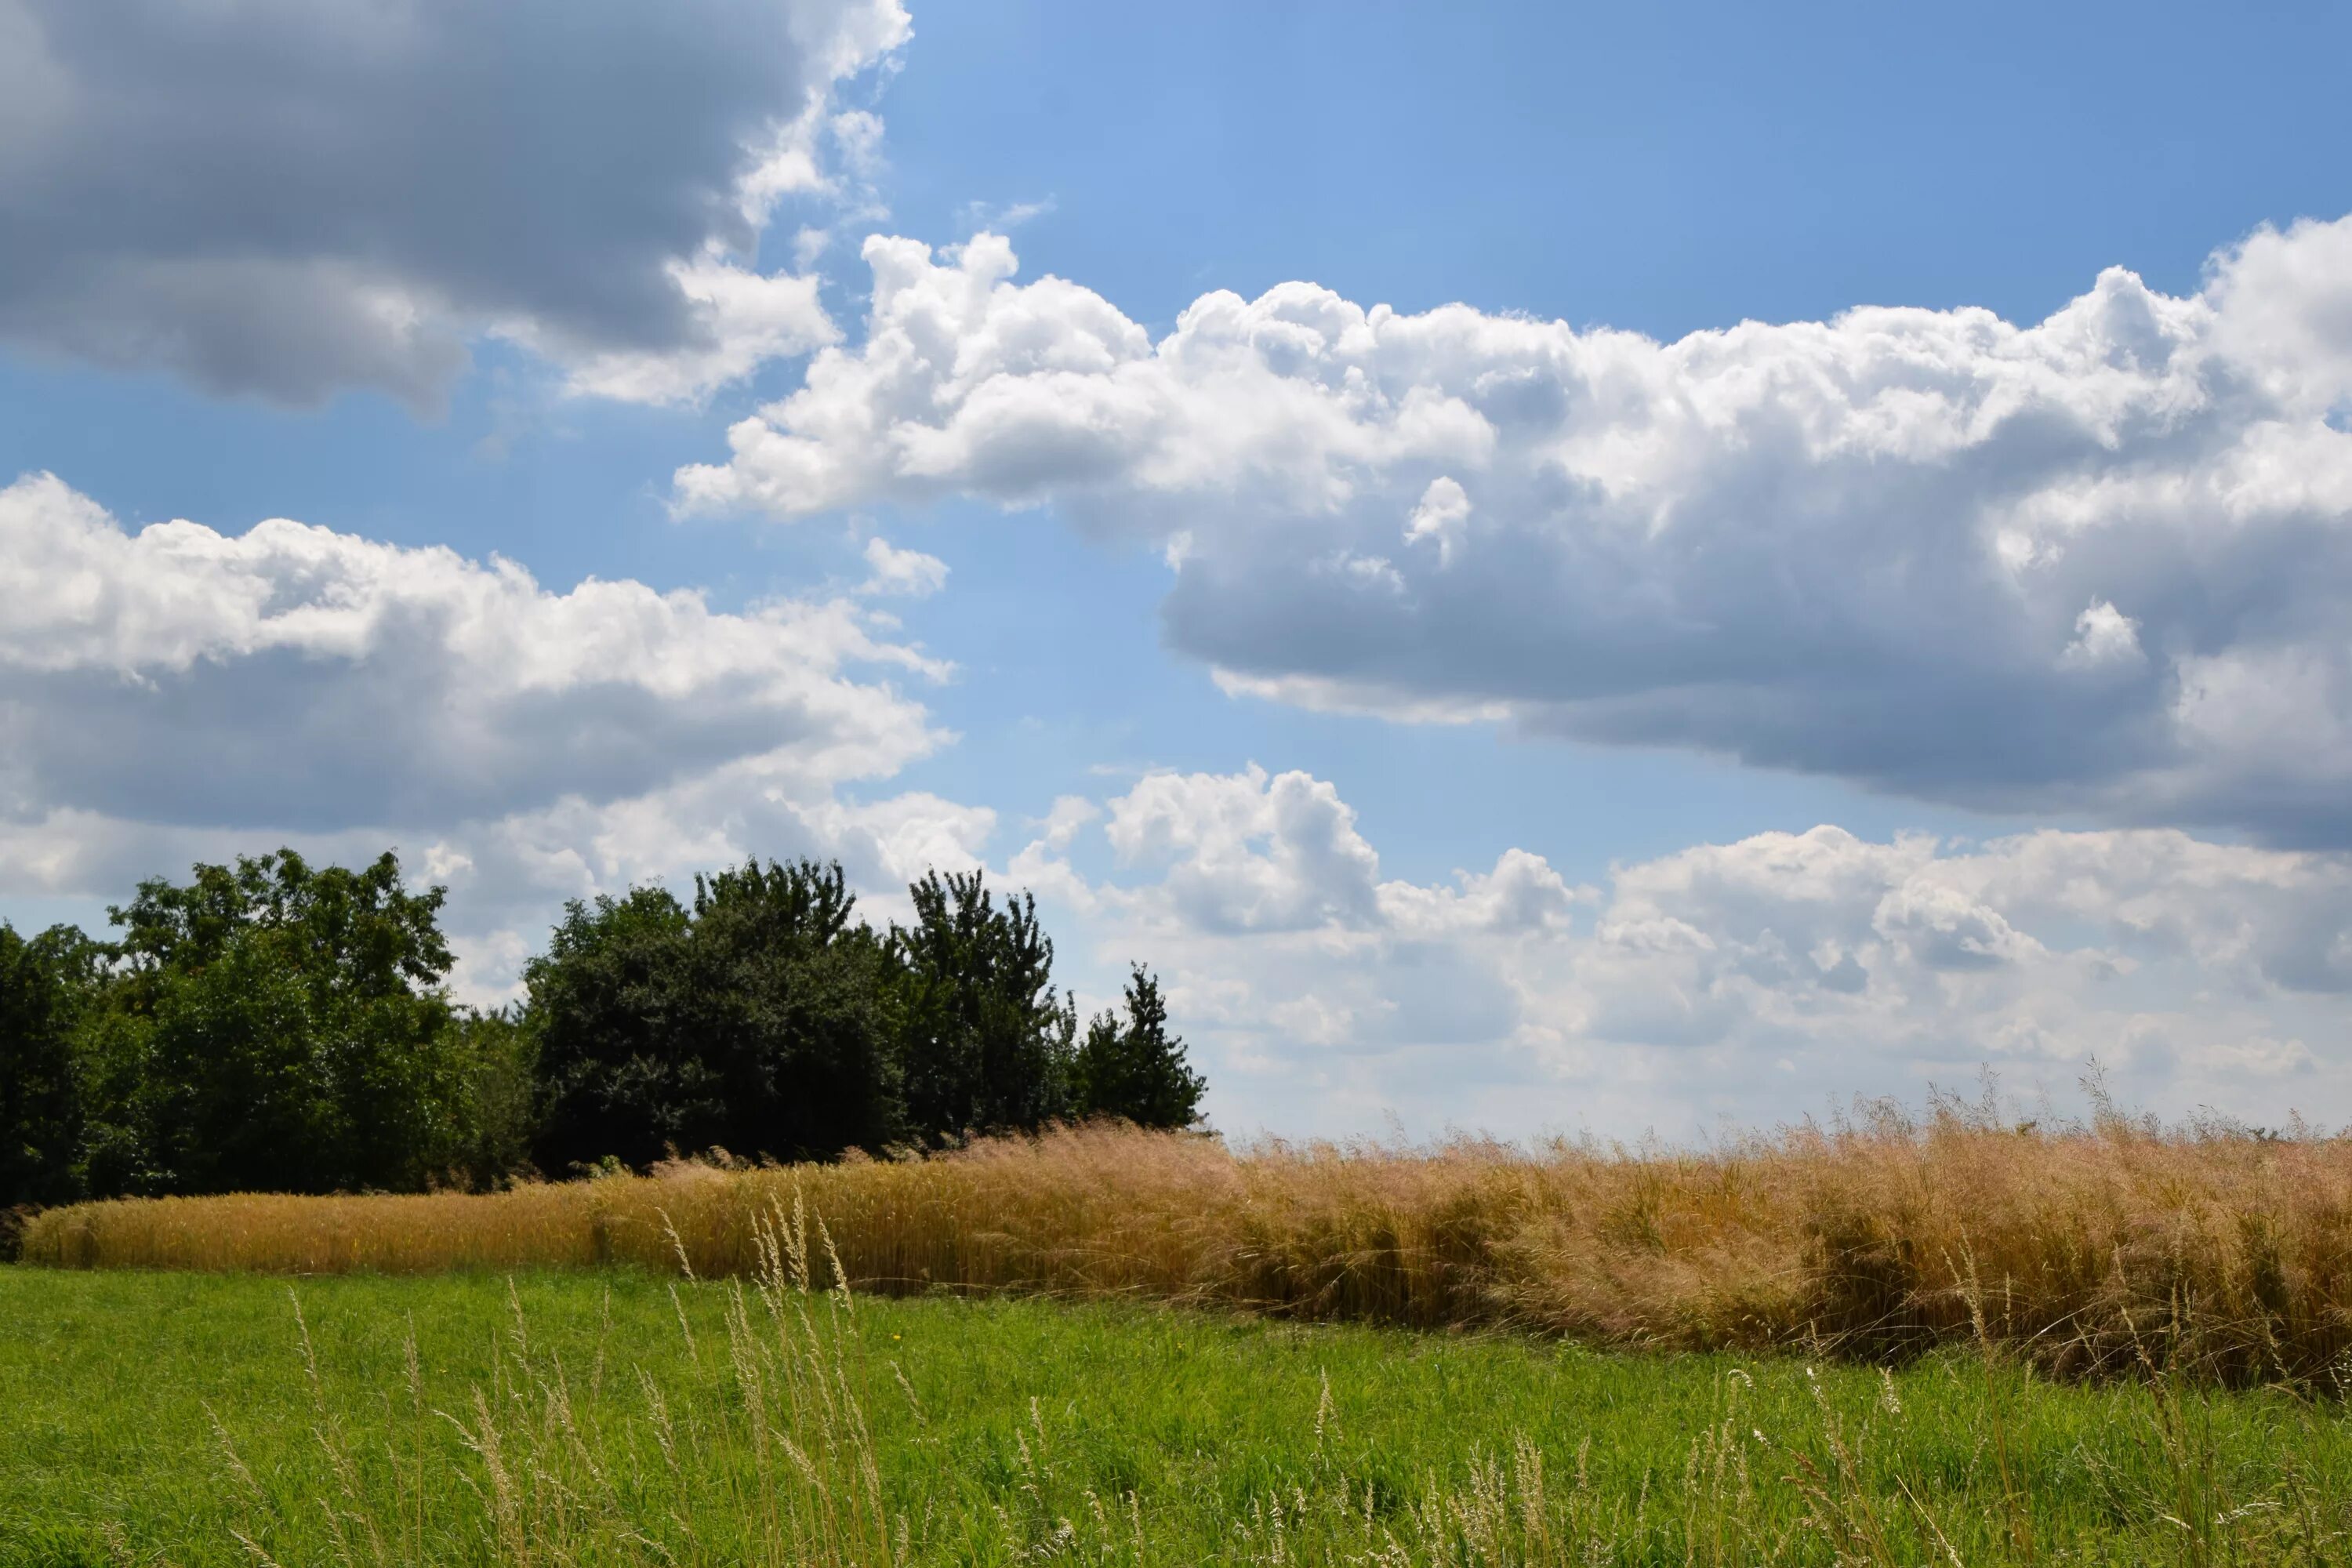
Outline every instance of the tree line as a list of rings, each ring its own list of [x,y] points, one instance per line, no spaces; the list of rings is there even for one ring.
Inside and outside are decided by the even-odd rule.
[[[27,938],[0,922],[0,1209],[108,1196],[250,1191],[413,1191],[444,1184],[486,1189],[530,1174],[557,1177],[715,1150],[781,1162],[938,1148],[969,1137],[1109,1116],[1160,1129],[1193,1125],[1203,1090],[1150,972],[1135,967],[1119,1009],[1080,1022],[1074,997],[1054,987],[1052,945],[1027,895],[1000,900],[978,873],[927,876],[911,886],[912,922],[877,928],[859,918],[839,865],[756,860],[697,878],[690,900],[655,885],[568,905],[544,952],[528,962],[520,1003],[488,1012],[453,1003],[446,983],[455,960],[438,927],[444,888],[410,889],[392,853],[363,868],[313,867],[289,849],[141,884],[129,905],[110,908],[110,940],[62,925]]]

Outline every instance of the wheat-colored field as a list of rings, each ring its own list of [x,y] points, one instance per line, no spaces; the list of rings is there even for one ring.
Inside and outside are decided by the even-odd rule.
[[[759,1217],[800,1197],[833,1238],[848,1279],[861,1291],[995,1290],[1223,1304],[1305,1318],[1517,1326],[1606,1344],[1688,1349],[1800,1346],[1892,1360],[1949,1340],[1978,1340],[2064,1375],[2164,1364],[2231,1383],[2331,1380],[2352,1350],[2352,1141],[2202,1126],[2168,1130],[2115,1116],[2055,1130],[2011,1126],[1948,1104],[1919,1119],[1884,1110],[1847,1126],[1799,1128],[1690,1152],[1458,1142],[1430,1149],[1268,1144],[1236,1152],[1212,1139],[1091,1128],[988,1142],[929,1160],[741,1170],[702,1164],[480,1195],[166,1198],[84,1205],[36,1215],[24,1237],[26,1261],[66,1267],[384,1273],[625,1264],[720,1278],[755,1270]]]

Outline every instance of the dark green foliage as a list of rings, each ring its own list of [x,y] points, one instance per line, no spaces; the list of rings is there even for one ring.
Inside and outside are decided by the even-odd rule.
[[[556,1174],[611,1153],[635,1164],[659,1157],[665,1147],[700,1148],[694,1139],[716,1122],[720,1112],[716,1083],[674,1024],[677,984],[688,916],[674,897],[659,888],[637,888],[620,900],[602,895],[593,904],[572,901],[552,935],[548,952],[527,965],[528,1015],[539,1040],[540,1111],[537,1158],[541,1168]]]
[[[969,1134],[1031,1131],[1070,1116],[1111,1115],[1159,1128],[1191,1124],[1201,1091],[1149,974],[1137,971],[1123,1026],[1106,1014],[1079,1048],[1075,1009],[1053,990],[1052,951],[1029,897],[998,902],[978,874],[926,877],[909,889],[915,921],[880,933],[859,920],[839,866],[751,861],[697,880],[691,907],[657,887],[569,905],[544,953],[526,965],[527,1005],[486,1014],[453,1006],[443,985],[453,958],[437,927],[444,889],[409,890],[391,853],[362,868],[320,868],[286,849],[226,867],[198,865],[185,885],[152,879],[110,915],[121,935],[105,944],[62,927],[28,941],[0,924],[0,1209],[125,1194],[488,1187],[525,1175],[724,1149],[742,1157],[803,1160],[952,1142]]]
[[[538,1147],[541,1168],[559,1172],[610,1155],[640,1166],[669,1151],[697,1152],[720,1146],[742,1156],[833,1158],[850,1147],[878,1149],[902,1136],[886,947],[853,916],[854,903],[839,867],[752,862],[698,880],[691,911],[659,889],[636,889],[625,899],[572,905],[546,955],[527,969],[530,1016],[540,1042],[543,1118]]]
[[[74,1031],[99,973],[101,952],[79,931],[61,925],[27,941],[0,922],[0,1208],[61,1203],[79,1194],[74,1171],[82,1129],[81,1093],[73,1058]]]
[[[892,931],[904,1001],[900,1051],[908,1120],[918,1133],[933,1142],[964,1133],[1032,1130],[1069,1114],[1069,1067],[1074,1049],[1075,1015],[1055,1001],[1051,976],[1052,950],[1027,895],[997,907],[978,871],[961,875],[931,874],[909,888],[917,922]]]
[[[106,1197],[161,1190],[150,1148],[150,1102],[163,1091],[150,1075],[151,1032],[144,1019],[124,1005],[118,988],[110,985],[91,1001],[77,1040],[76,1059],[83,1112],[81,1146],[76,1166],[76,1197]]]
[[[754,860],[698,882],[687,983],[688,1032],[711,1042],[730,1094],[734,1136],[717,1142],[740,1152],[788,1159],[836,1157],[851,1146],[877,1151],[904,1137],[886,946],[866,926],[851,919],[855,902],[838,866],[760,864]]]
[[[312,867],[284,849],[227,868],[198,865],[190,885],[148,880],[130,906],[109,910],[125,934],[110,949],[117,967],[84,1032],[90,1117],[84,1173],[93,1194],[418,1188],[463,1152],[467,1068],[441,982],[453,962],[436,923],[443,891],[409,892],[390,853],[362,870]]]
[[[461,1134],[450,1159],[451,1173],[474,1190],[489,1190],[532,1172],[533,1142],[537,1133],[537,1037],[519,1008],[485,1012],[464,1010],[454,1020],[459,1056],[465,1070],[465,1096],[460,1116]]]
[[[1168,1034],[1166,1007],[1155,977],[1137,964],[1125,991],[1126,1024],[1110,1013],[1098,1014],[1091,1022],[1073,1063],[1073,1087],[1076,1110],[1081,1116],[1119,1118],[1149,1129],[1182,1129],[1195,1123],[1206,1081],[1189,1067],[1182,1040]]]
[[[530,1024],[539,1043],[542,1120],[536,1149],[540,1168],[556,1173],[611,1157],[639,1167],[665,1154],[722,1147],[741,1157],[819,1158],[908,1143],[938,1147],[971,1133],[1032,1131],[1086,1109],[1072,1097],[1076,1016],[1052,987],[1052,949],[1028,897],[998,902],[979,873],[927,877],[909,889],[915,921],[881,936],[858,921],[840,868],[752,862],[698,880],[691,910],[658,888],[571,906],[546,954],[528,967]],[[1188,1124],[1199,1093],[1147,979],[1144,1022],[1103,1057],[1105,1106],[1154,1126]]]

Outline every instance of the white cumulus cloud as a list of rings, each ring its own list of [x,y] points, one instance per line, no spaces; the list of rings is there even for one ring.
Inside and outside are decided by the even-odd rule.
[[[2044,321],[2016,325],[1982,310],[1859,308],[1827,322],[1747,323],[1668,342],[1453,306],[1406,315],[1295,281],[1255,298],[1204,294],[1159,339],[1097,293],[1061,278],[1019,282],[1011,245],[989,234],[940,252],[903,238],[867,241],[875,290],[863,342],[820,351],[800,388],[731,429],[728,460],[679,470],[680,504],[795,518],[848,506],[971,494],[1011,508],[1047,504],[1087,531],[1155,543],[1175,574],[1163,615],[1173,645],[1212,664],[1232,690],[1414,719],[1501,716],[1534,730],[1604,742],[1686,746],[1977,807],[2087,812],[2126,823],[2215,824],[2284,843],[2352,839],[2352,219],[2262,231],[2216,256],[2200,292],[2170,297],[2118,267]]]
[[[924,795],[863,796],[950,739],[903,688],[949,672],[850,599],[779,599],[719,612],[698,594],[595,578],[554,593],[513,563],[394,545],[278,519],[232,536],[184,521],[130,531],[61,480],[35,475],[0,492],[0,897],[121,898],[138,879],[285,843],[344,860],[398,846],[417,875],[448,881],[471,977],[486,985],[540,939],[557,903],[649,878],[682,879],[751,854],[837,856],[867,885],[888,890],[919,863],[970,864],[994,825],[992,813]]]
[[[2074,638],[2061,654],[2061,663],[2082,668],[2138,662],[2144,656],[2137,636],[2137,623],[2122,614],[2110,603],[2097,600],[2076,618]]]
[[[2207,1105],[2274,1122],[2291,1106],[2321,1120],[2352,1117],[2340,1079],[2352,1024],[2352,858],[2210,843],[2175,830],[2045,831],[1972,844],[1911,836],[1876,843],[1828,826],[1692,848],[1613,868],[1603,889],[1573,887],[1538,854],[1515,847],[1490,867],[1427,884],[1389,877],[1329,782],[1253,767],[1236,774],[1151,774],[1105,804],[1099,822],[1110,869],[1083,874],[1092,816],[1066,804],[1009,869],[1069,916],[1107,970],[1140,956],[1160,966],[1231,1124],[1347,1133],[1394,1111],[1423,1133],[1452,1122],[1517,1135],[1550,1128],[1688,1134],[1722,1114],[1746,1123],[1819,1111],[1859,1089],[1917,1098],[1930,1082],[1964,1083],[1990,1065],[2016,1090],[2069,1097],[2095,1058],[2131,1102],[2179,1114]]]
[[[878,537],[868,540],[863,552],[870,574],[860,592],[876,595],[895,595],[921,598],[936,594],[944,586],[950,572],[946,563],[936,557],[916,551],[896,547]]]

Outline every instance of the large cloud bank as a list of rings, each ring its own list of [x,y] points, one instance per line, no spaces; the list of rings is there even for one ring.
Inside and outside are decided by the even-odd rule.
[[[819,353],[802,388],[731,430],[730,460],[678,473],[681,504],[798,517],[842,507],[960,494],[1055,509],[1089,531],[1158,542],[1174,565],[1167,635],[1242,691],[1411,718],[1499,717],[1573,738],[1692,747],[1970,806],[2084,813],[2119,822],[2218,825],[2284,844],[2352,841],[2352,219],[2263,231],[2215,256],[2200,292],[2171,298],[2118,268],[2042,322],[2018,327],[1980,310],[1857,309],[1832,321],[1743,325],[1670,342],[1453,307],[1409,316],[1292,282],[1257,298],[1205,294],[1159,341],[1093,291],[1054,277],[1018,284],[1010,246],[991,235],[940,255],[904,238],[867,241],[875,293],[865,342]]]
[[[872,142],[870,117],[834,107],[834,89],[886,57],[909,32],[898,0],[669,0],[653,6],[555,0],[248,0],[227,5],[183,0],[0,0],[0,340],[113,367],[171,370],[211,389],[312,404],[348,385],[373,387],[429,408],[467,363],[468,340],[497,331],[556,357],[583,390],[650,400],[679,399],[835,337],[810,277],[758,271],[743,263],[779,199],[824,189]]]
[[[478,952],[511,957],[540,940],[555,902],[653,877],[682,878],[749,853],[836,855],[881,885],[931,860],[967,865],[993,816],[927,795],[859,797],[948,739],[904,687],[949,673],[855,594],[715,611],[700,595],[593,579],[555,594],[512,563],[391,545],[278,519],[232,537],[185,521],[130,531],[59,480],[37,475],[0,491],[0,895],[123,895],[136,879],[288,840],[326,855],[372,854],[397,843],[419,874],[450,881]],[[870,595],[935,588],[945,570],[929,557],[872,542]]]
[[[878,605],[939,591],[947,569],[932,557],[869,539],[856,588],[721,611],[698,595],[594,579],[558,593],[516,567],[272,520],[232,536],[184,521],[130,531],[58,479],[34,476],[0,491],[0,597],[17,609],[0,631],[0,897],[121,898],[137,879],[280,843],[349,860],[396,844],[418,876],[450,884],[464,995],[502,996],[562,900],[765,855],[839,857],[887,914],[891,889],[928,866],[992,865],[1001,880],[1038,889],[1065,943],[1066,976],[1104,1001],[1129,958],[1161,968],[1231,1127],[1361,1132],[1394,1106],[1423,1133],[1447,1120],[1499,1130],[1696,1131],[1716,1110],[1750,1121],[1819,1108],[1832,1090],[1917,1091],[1993,1061],[2017,1088],[2069,1089],[2085,1055],[2103,1057],[2135,1101],[2174,1110],[2207,1102],[2273,1121],[2287,1104],[2325,1119],[2352,1116],[2335,1063],[2352,1019],[2352,858],[2202,841],[2173,829],[2039,833],[1981,843],[1864,841],[1832,826],[1689,848],[1578,886],[1528,847],[1436,884],[1390,877],[1336,784],[1301,773],[1150,773],[1107,798],[1064,798],[1007,858],[995,811],[892,782],[950,740],[909,691],[950,674]]]
[[[1152,774],[1108,802],[1066,800],[1010,869],[1082,917],[1107,963],[1150,955],[1169,973],[1179,1011],[1211,1054],[1219,1111],[1238,1123],[1360,1132],[1393,1108],[1422,1135],[1450,1121],[1502,1131],[1694,1132],[1722,1114],[1744,1122],[1822,1110],[1856,1089],[1916,1098],[1931,1081],[1963,1089],[1990,1063],[2011,1090],[2072,1101],[2087,1058],[2099,1058],[2127,1100],[2179,1113],[2203,1104],[2273,1123],[2292,1107],[2324,1119],[2352,1117],[2338,1066],[2352,1016],[2352,868],[2342,856],[2210,844],[2173,830],[2045,831],[1971,845],[1918,837],[1867,842],[1834,826],[1772,833],[1612,868],[1604,887],[1573,887],[1540,857],[1518,848],[1442,885],[1390,879],[1329,782],[1254,768],[1239,774]],[[1108,870],[1090,878],[1077,868],[1092,849],[1108,853]]]

